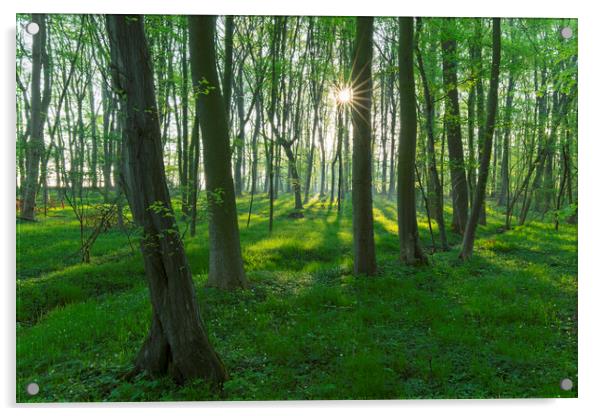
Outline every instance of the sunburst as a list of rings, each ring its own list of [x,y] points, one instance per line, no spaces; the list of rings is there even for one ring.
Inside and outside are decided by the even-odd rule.
[[[359,109],[370,110],[367,104],[370,102],[372,90],[370,79],[359,82],[360,74],[368,68],[365,66],[358,71],[357,72],[356,79],[340,80],[333,89],[331,96],[334,100],[337,107],[341,108],[350,107],[354,113],[359,114],[361,118],[365,123],[370,124],[361,110]],[[352,64],[355,65],[356,61]]]

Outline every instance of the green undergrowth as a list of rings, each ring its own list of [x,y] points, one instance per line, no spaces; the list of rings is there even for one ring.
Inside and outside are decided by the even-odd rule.
[[[227,367],[231,378],[218,393],[201,380],[179,386],[167,378],[151,379],[141,375],[127,382],[124,378],[148,331],[151,311],[140,254],[134,253],[117,229],[101,236],[90,264],[62,263],[56,260],[68,243],[60,241],[77,232],[76,223],[57,218],[22,226],[17,266],[28,272],[17,283],[17,401],[92,401],[241,400],[457,398],[570,397],[577,396],[577,226],[562,224],[557,233],[551,224],[534,221],[506,232],[499,232],[505,218],[492,207],[488,207],[488,226],[479,227],[474,257],[465,263],[458,259],[460,238],[450,233],[451,251],[431,253],[428,266],[408,267],[398,264],[395,203],[381,198],[375,200],[375,232],[379,272],[376,277],[352,276],[352,231],[350,199],[344,202],[341,213],[316,198],[306,204],[303,218],[291,219],[292,197],[284,193],[276,202],[274,232],[267,232],[268,204],[264,197],[256,198],[250,225],[246,227],[249,197],[239,199],[241,245],[251,290],[227,292],[205,288],[208,258],[207,228],[203,222],[196,237],[184,240],[204,321],[211,340]],[[420,215],[419,224],[422,245],[430,254],[432,245],[426,217]],[[27,396],[25,386],[32,381],[41,385],[38,396]],[[576,386],[567,393],[558,387],[561,379],[571,378]],[[34,245],[45,241],[40,261]],[[432,223],[438,247],[437,227]],[[53,233],[64,236],[54,241]]]

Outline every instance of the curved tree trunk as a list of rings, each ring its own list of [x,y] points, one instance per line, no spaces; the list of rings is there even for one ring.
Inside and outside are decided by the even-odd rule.
[[[143,230],[141,247],[153,311],[150,333],[136,360],[136,371],[146,371],[153,375],[170,374],[176,381],[181,382],[200,377],[219,383],[228,378],[225,368],[207,338],[197,302],[190,269],[178,231],[169,196],[164,169],[160,128],[154,90],[151,60],[145,37],[142,16],[108,15],[106,20],[110,43],[114,85],[120,94],[124,115],[121,180],[135,221]]]

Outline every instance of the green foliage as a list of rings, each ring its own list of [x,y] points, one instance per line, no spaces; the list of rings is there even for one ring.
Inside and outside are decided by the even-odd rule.
[[[178,387],[168,378],[151,379],[142,375],[128,381],[123,379],[146,335],[150,320],[150,305],[146,288],[141,285],[142,263],[140,256],[121,258],[123,247],[115,244],[113,255],[89,265],[65,266],[40,278],[33,277],[19,284],[19,299],[32,303],[44,292],[61,301],[46,304],[43,316],[32,325],[17,325],[17,401],[90,401],[334,399],[463,398],[506,397],[576,397],[577,388],[564,393],[557,385],[566,376],[577,382],[576,226],[562,224],[558,233],[551,224],[535,222],[502,234],[495,232],[504,222],[503,215],[489,208],[487,226],[480,229],[473,260],[466,262],[457,261],[458,236],[450,235],[453,250],[430,255],[430,266],[418,268],[399,266],[394,202],[375,199],[375,231],[380,274],[372,279],[351,275],[351,205],[345,202],[341,216],[315,198],[306,205],[304,218],[292,221],[285,214],[276,216],[273,234],[267,232],[268,200],[257,196],[249,229],[241,226],[243,256],[251,287],[248,291],[225,292],[204,287],[208,260],[207,224],[200,225],[197,238],[185,240],[201,310],[210,338],[232,375],[219,395],[201,380]],[[276,214],[293,211],[292,198],[288,194],[276,200]],[[42,387],[39,396],[26,396],[25,386],[34,380]],[[427,219],[420,217],[419,226],[423,245],[428,247]],[[239,221],[245,225],[248,196],[239,200]],[[38,260],[33,256],[20,258],[24,267]],[[63,222],[61,226],[66,234],[75,223]],[[20,245],[25,249],[35,230]],[[40,234],[48,223],[36,228]]]

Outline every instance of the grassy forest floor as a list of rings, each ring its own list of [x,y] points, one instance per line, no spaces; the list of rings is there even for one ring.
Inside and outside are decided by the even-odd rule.
[[[430,255],[430,265],[415,268],[402,266],[397,261],[398,246],[395,203],[379,197],[375,201],[375,236],[380,274],[373,278],[352,276],[352,230],[350,198],[345,202],[342,214],[315,199],[306,206],[304,219],[291,219],[292,196],[283,194],[276,202],[274,232],[268,233],[267,199],[257,197],[249,228],[245,228],[249,197],[238,200],[244,261],[252,290],[227,293],[203,287],[207,277],[208,248],[206,223],[201,223],[198,237],[186,237],[185,243],[206,327],[231,376],[221,393],[211,392],[201,380],[180,387],[166,378],[153,380],[140,376],[128,382],[123,379],[147,333],[151,313],[141,257],[134,241],[133,251],[126,235],[116,227],[101,235],[93,249],[90,264],[78,263],[79,226],[69,208],[54,209],[37,223],[17,223],[17,401],[101,401],[354,399],[544,397],[575,397],[577,393],[577,227],[562,223],[557,233],[551,223],[533,219],[528,225],[500,234],[504,216],[488,204],[488,226],[479,227],[473,260],[464,263],[458,260],[460,238],[450,233],[452,251]],[[431,247],[426,218],[418,218],[423,246]],[[41,393],[30,398],[24,390],[29,382],[38,382]],[[566,393],[559,388],[560,379],[569,377],[576,386]]]

